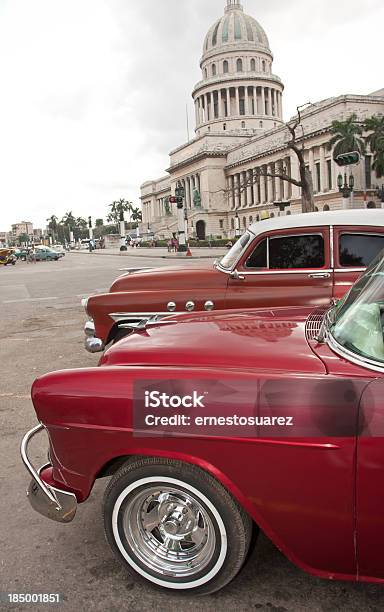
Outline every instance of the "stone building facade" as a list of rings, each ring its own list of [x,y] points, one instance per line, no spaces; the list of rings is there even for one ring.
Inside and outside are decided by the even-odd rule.
[[[141,187],[142,218],[141,233],[151,232],[165,239],[177,232],[176,206],[168,203],[169,196],[174,194],[177,183],[181,183],[185,191],[185,208],[186,226],[189,237],[233,237],[239,225],[242,230],[250,223],[278,214],[277,202],[288,201],[287,214],[301,213],[301,197],[300,188],[278,178],[260,176],[260,170],[275,174],[283,170],[293,178],[299,179],[297,157],[288,147],[290,135],[283,121],[283,82],[273,72],[273,58],[266,33],[257,21],[245,13],[237,0],[227,0],[224,14],[209,30],[204,42],[203,53],[200,63],[203,78],[194,87],[192,95],[195,105],[196,134],[194,139],[172,151],[166,175],[157,180],[145,182]],[[333,160],[327,145],[331,137],[330,130],[332,121],[346,119],[354,112],[361,121],[370,116],[384,113],[384,89],[369,95],[346,95],[328,99],[309,106],[303,110],[301,124],[298,133],[304,146],[306,162],[312,174],[316,209],[321,210],[349,207],[381,206],[375,190],[377,181],[372,170],[372,161],[370,153],[348,172],[352,172],[355,180],[355,191],[347,203],[338,191],[337,179],[340,169]]]

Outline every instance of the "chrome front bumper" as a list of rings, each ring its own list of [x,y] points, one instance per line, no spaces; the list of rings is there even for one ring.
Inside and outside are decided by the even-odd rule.
[[[27,470],[32,477],[30,484],[27,490],[27,495],[30,503],[34,510],[46,517],[61,523],[67,523],[72,521],[76,513],[77,507],[77,500],[74,494],[57,488],[44,482],[40,475],[43,469],[50,467],[49,463],[44,465],[37,471],[28,458],[28,446],[31,439],[38,433],[45,429],[43,425],[39,424],[25,434],[21,443],[20,451],[22,460]]]

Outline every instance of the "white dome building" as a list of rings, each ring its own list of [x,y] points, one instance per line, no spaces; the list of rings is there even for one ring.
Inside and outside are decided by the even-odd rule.
[[[181,183],[185,190],[184,209],[188,237],[233,239],[238,225],[242,231],[251,223],[278,214],[279,202],[289,202],[287,214],[300,213],[302,208],[297,155],[288,146],[290,135],[283,121],[282,98],[284,87],[280,78],[272,73],[273,57],[267,36],[261,25],[244,11],[238,0],[227,0],[223,15],[210,28],[204,40],[203,53],[200,63],[203,78],[194,87],[192,95],[195,104],[196,120],[195,138],[172,151],[166,175],[156,180],[149,180],[141,186],[142,217],[141,234],[152,232],[160,238],[167,239],[178,232],[176,212],[167,199],[175,193],[176,184]],[[384,113],[384,100],[383,89],[368,95],[344,95],[327,99],[312,105],[302,111],[301,131],[306,164],[312,175],[316,210],[340,209],[343,204],[336,180],[341,169],[335,163],[327,146],[331,136],[330,130],[333,119],[344,120],[354,112],[362,122],[367,117]],[[368,150],[365,158],[354,168],[355,190],[350,202],[353,207],[380,206],[376,188],[377,180],[372,169],[372,156]],[[282,172],[297,181],[291,183],[280,178]]]
[[[214,23],[205,38],[201,63],[202,79],[194,88],[193,95],[196,111],[196,134],[200,135],[208,131],[213,131],[251,129],[257,132],[275,127],[282,122],[282,93],[284,88],[280,78],[272,73],[273,58],[266,33],[258,22],[252,17],[244,13],[241,4],[235,0],[228,0],[224,16]]]

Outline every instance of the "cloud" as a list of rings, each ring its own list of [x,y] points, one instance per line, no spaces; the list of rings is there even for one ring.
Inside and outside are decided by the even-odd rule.
[[[169,151],[186,141],[186,104],[188,108],[190,132],[194,129],[194,109],[190,93],[201,77],[199,65],[205,34],[222,13],[226,0],[139,0],[0,0],[0,81],[3,87],[0,102],[0,230],[6,230],[12,222],[27,218],[40,227],[53,212],[60,217],[69,209],[82,216],[106,217],[107,203],[122,196],[139,204],[139,186],[146,180],[164,175]],[[286,118],[290,118],[298,104],[344,93],[367,93],[382,87],[378,59],[382,54],[379,28],[384,16],[383,0],[349,1],[327,0],[317,3],[300,0],[244,0],[245,10],[259,20],[268,34],[275,59],[274,71],[285,82],[284,105]],[[364,50],[364,41],[369,42],[369,55]]]

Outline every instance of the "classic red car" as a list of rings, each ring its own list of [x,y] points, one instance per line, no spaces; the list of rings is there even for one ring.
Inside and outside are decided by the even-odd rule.
[[[109,348],[102,356],[99,367],[53,372],[34,381],[32,397],[39,424],[25,435],[21,449],[23,460],[32,477],[28,495],[34,509],[58,522],[72,521],[78,505],[88,498],[97,477],[112,476],[104,497],[103,510],[107,537],[119,560],[136,575],[168,589],[182,589],[202,594],[220,589],[239,572],[250,546],[252,532],[262,529],[285,555],[303,569],[323,578],[384,582],[384,488],[382,484],[384,472],[384,258],[375,260],[342,300],[327,309],[295,307],[273,309],[184,314],[148,324]],[[48,434],[50,462],[37,471],[28,458],[29,440],[42,430]]]
[[[305,214],[280,217],[253,224],[225,256],[213,267],[209,265],[188,270],[181,266],[131,271],[119,277],[112,285],[109,293],[92,296],[83,302],[89,319],[85,325],[85,347],[91,352],[102,351],[105,346],[130,333],[133,328],[142,326],[149,320],[158,319],[172,312],[196,311],[274,306],[307,305],[318,306],[328,304],[333,297],[338,298],[344,294],[373,258],[384,246],[384,210],[361,209]]]

